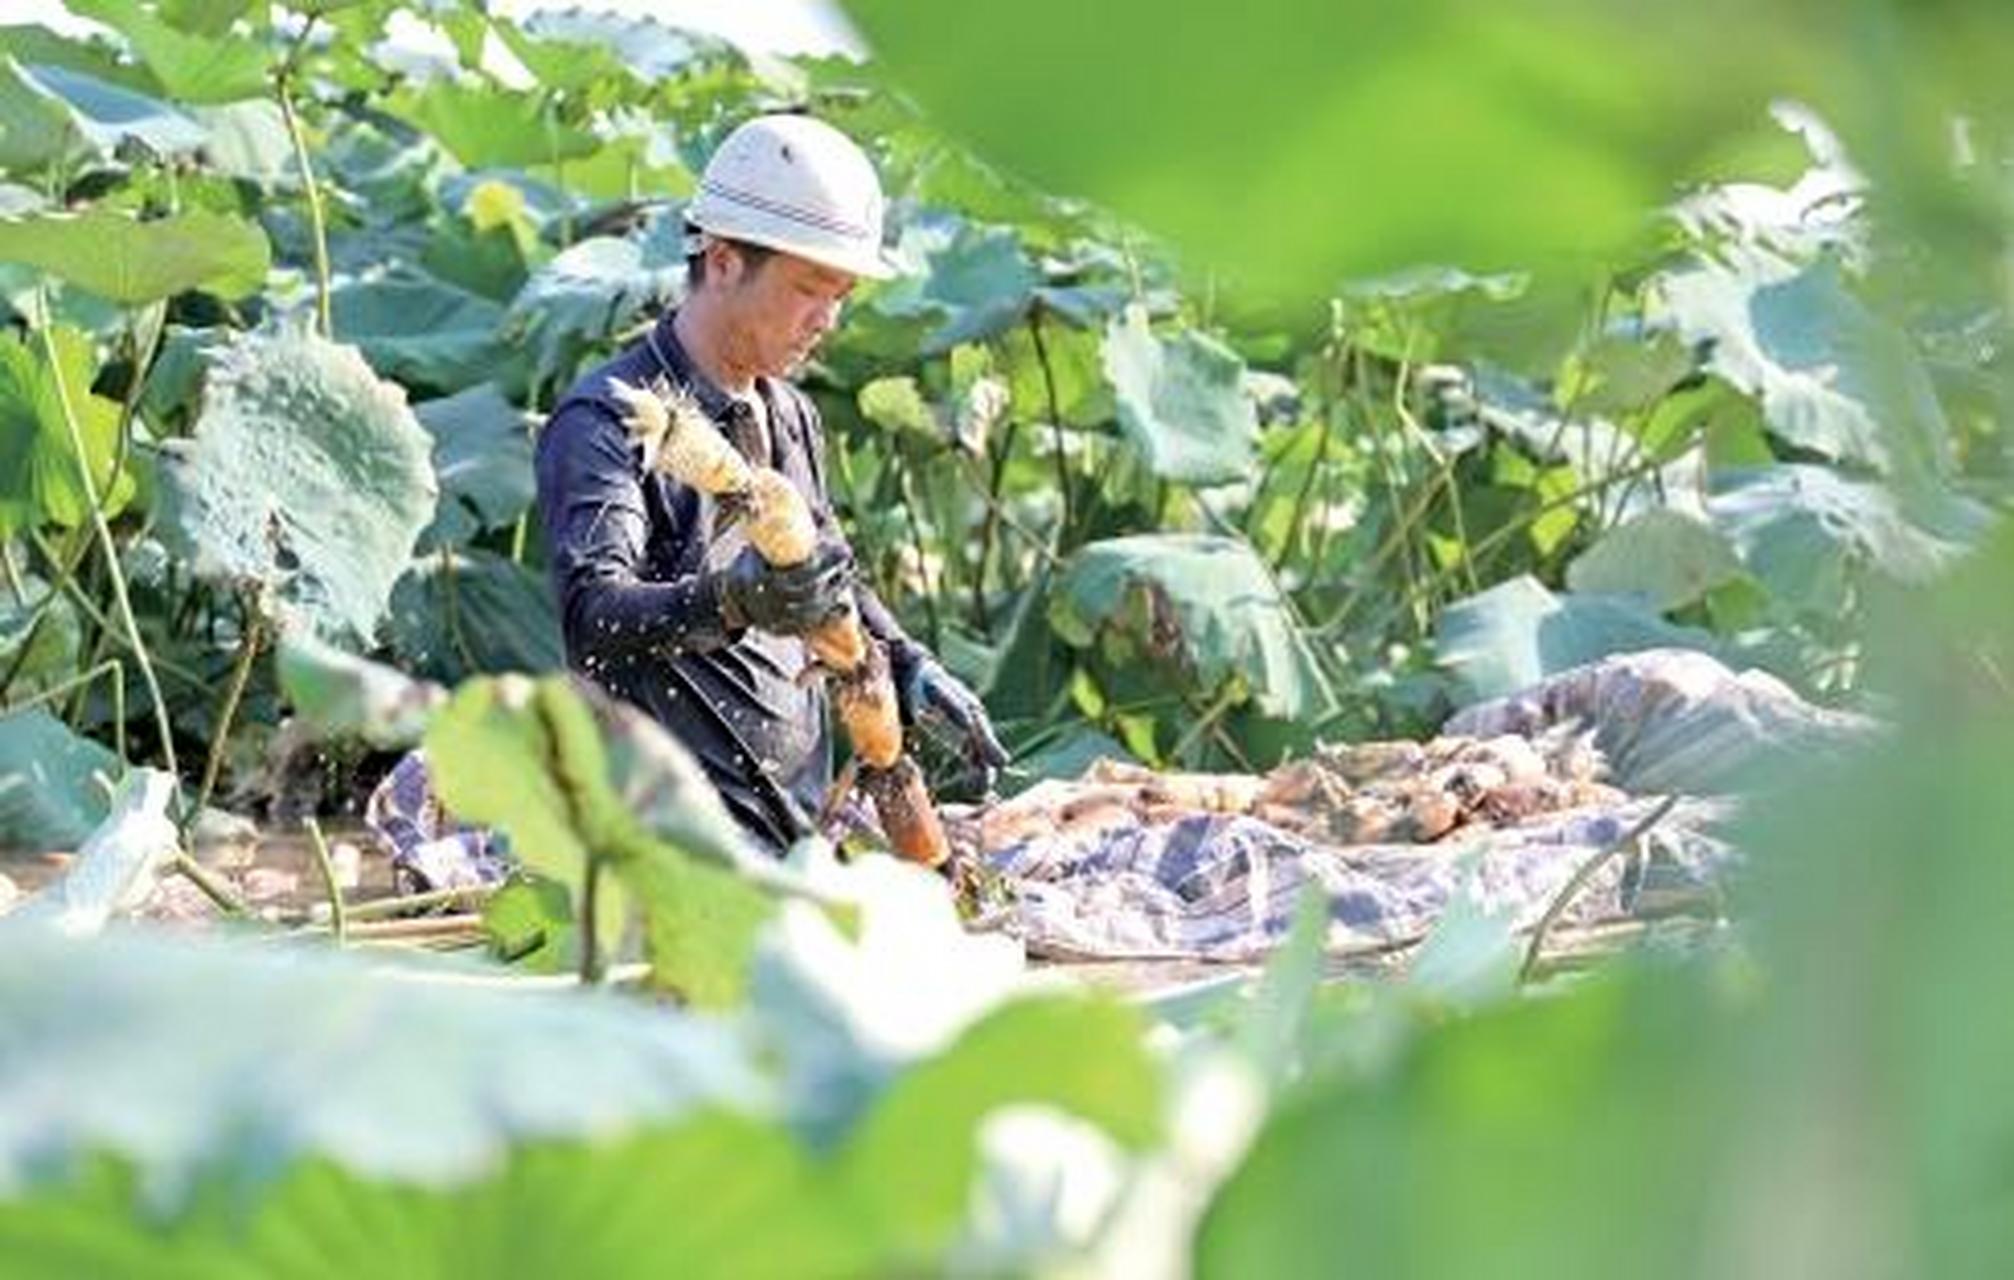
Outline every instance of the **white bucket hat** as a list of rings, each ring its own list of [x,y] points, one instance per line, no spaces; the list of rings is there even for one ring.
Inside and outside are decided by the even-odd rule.
[[[861,149],[837,129],[805,115],[780,114],[757,117],[737,127],[721,144],[707,164],[685,218],[706,234],[762,245],[865,278],[886,279],[897,273],[882,251],[884,199],[873,166]]]

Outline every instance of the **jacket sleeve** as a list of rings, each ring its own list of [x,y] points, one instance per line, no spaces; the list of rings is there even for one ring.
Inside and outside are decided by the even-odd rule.
[[[735,637],[723,619],[717,586],[698,573],[663,582],[642,578],[648,525],[643,489],[628,440],[613,412],[596,402],[576,400],[561,406],[540,436],[536,462],[538,501],[568,654],[575,665],[590,671],[603,662],[651,649],[708,650],[730,643]]]

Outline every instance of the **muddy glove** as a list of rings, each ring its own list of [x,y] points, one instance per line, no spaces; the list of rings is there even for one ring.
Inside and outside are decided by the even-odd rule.
[[[1009,763],[1010,756],[996,737],[981,699],[920,647],[907,645],[891,658],[901,716],[906,724],[918,723],[957,739],[967,760],[979,774],[983,789],[991,791],[995,771]]]
[[[822,541],[808,560],[786,569],[769,565],[752,546],[745,548],[714,580],[724,620],[731,630],[752,627],[780,635],[798,635],[811,630],[851,605],[854,567],[850,550],[839,540]]]

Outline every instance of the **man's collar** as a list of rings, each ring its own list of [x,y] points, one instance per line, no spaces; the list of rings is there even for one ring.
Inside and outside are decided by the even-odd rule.
[[[673,322],[677,313],[675,309],[665,313],[649,333],[650,345],[658,360],[665,366],[662,371],[689,390],[709,417],[726,420],[741,402],[721,388],[703,372],[678,339]]]

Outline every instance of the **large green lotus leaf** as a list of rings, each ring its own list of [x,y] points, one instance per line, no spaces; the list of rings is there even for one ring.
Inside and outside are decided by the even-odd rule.
[[[268,89],[269,51],[260,40],[226,33],[206,34],[181,30],[130,0],[66,0],[67,7],[78,16],[95,19],[120,32],[171,97],[184,103],[224,103],[262,96]]]
[[[699,1280],[879,1274],[872,1242],[847,1215],[845,1204],[809,1154],[778,1123],[715,1107],[664,1125],[623,1125],[621,1115],[575,1139],[519,1144],[483,1178],[452,1186],[374,1181],[324,1162],[297,1165],[271,1182],[200,1197],[183,1212],[168,1216],[148,1200],[136,1171],[108,1162],[67,1183],[53,1183],[24,1198],[0,1203],[0,1246],[17,1274],[41,1276],[115,1275],[150,1280],[371,1274],[389,1280],[421,1280],[454,1275],[578,1277],[582,1280],[626,1280],[641,1273],[671,1273]],[[666,1205],[699,1205],[707,1212],[666,1214]]]
[[[578,8],[541,10],[528,16],[521,32],[547,49],[595,49],[607,52],[645,84],[654,84],[684,72],[702,58],[726,56],[731,50],[720,42],[669,27],[650,17],[626,17],[615,13]]]
[[[116,85],[147,95],[160,95],[161,85],[144,66],[121,60],[119,49],[111,39],[101,38],[78,39],[59,34],[45,25],[30,23],[15,25],[0,25],[0,54],[8,55],[24,66],[51,66],[84,74],[104,83]]]
[[[542,574],[492,552],[469,548],[417,558],[393,590],[389,637],[400,664],[419,675],[453,684],[471,675],[516,672],[537,673],[560,670],[566,666],[558,614],[551,587]]]
[[[1416,1045],[1394,1050],[1389,1030],[1382,1056],[1393,1068],[1370,1075],[1331,1071],[1287,1095],[1269,1117],[1249,1154],[1213,1199],[1196,1239],[1195,1272],[1202,1277],[1315,1274],[1307,1259],[1347,1257],[1365,1274],[1417,1276],[1640,1275],[1671,1277],[1708,1273],[1694,1226],[1713,1198],[1715,1185],[1702,1166],[1711,1136],[1726,1129],[1715,1106],[1725,1098],[1725,1080],[1707,1068],[1699,1047],[1727,1033],[1734,1017],[1707,997],[1695,976],[1661,977],[1635,972],[1592,980],[1563,999],[1519,1002],[1427,1032]],[[1561,1256],[1556,1241],[1579,1227],[1576,1247]]]
[[[257,225],[229,215],[198,209],[144,222],[114,210],[96,209],[81,213],[52,212],[0,219],[0,261],[26,263],[114,301],[134,305],[159,301],[189,290],[201,289],[227,299],[241,298],[264,287],[271,251],[266,235]]]
[[[67,326],[59,326],[48,335],[57,353],[57,373],[45,361],[40,340],[31,342],[14,333],[0,333],[0,538],[50,523],[73,528],[88,519],[90,505],[64,407],[65,398],[80,431],[95,490],[110,513],[116,513],[133,494],[133,480],[126,471],[113,472],[118,460],[119,406],[89,392],[93,377],[91,340]]]
[[[533,377],[542,380],[568,376],[588,349],[629,326],[646,308],[664,304],[682,297],[685,265],[682,238],[675,218],[663,217],[640,234],[625,238],[599,236],[574,244],[535,271],[509,309],[504,340],[528,350]]]
[[[1326,297],[1336,279],[1435,261],[1494,271],[1552,257],[1613,251],[1640,233],[1641,219],[1730,135],[1752,130],[1768,100],[1793,90],[1823,47],[1793,25],[1726,0],[1667,10],[1603,0],[1505,8],[1473,0],[1431,0],[1399,9],[1365,0],[1269,0],[1184,14],[1178,23],[1155,0],[1122,0],[1089,8],[1070,0],[933,6],[909,0],[854,0],[846,6],[890,78],[917,98],[932,120],[1007,170],[1055,192],[1087,197],[1178,242],[1192,263],[1233,267],[1252,282],[1307,298]],[[1474,198],[1450,197],[1452,175]]]
[[[1709,509],[1715,521],[1739,549],[1749,571],[1790,609],[1834,618],[1850,605],[1854,583],[1868,569],[1898,583],[1923,584],[1933,579],[1965,551],[1965,543],[1948,539],[1914,524],[1890,489],[1876,483],[1848,478],[1827,467],[1799,463],[1727,471],[1715,477]]]
[[[202,126],[158,99],[75,70],[54,66],[26,66],[8,56],[0,58],[0,168],[17,174],[37,171],[53,164],[108,157],[129,137],[161,156],[185,155],[199,150],[207,139]]]
[[[193,555],[196,572],[211,580],[260,589],[281,609],[336,642],[368,643],[437,499],[427,439],[398,387],[376,378],[357,350],[293,329],[244,335],[212,359],[192,444],[163,468],[171,507],[169,525]]]
[[[492,301],[409,268],[379,277],[347,283],[331,292],[331,310],[336,336],[359,345],[375,370],[409,385],[451,394],[493,377],[507,356],[497,336],[504,309]]]
[[[154,7],[159,18],[176,29],[193,35],[214,36],[224,34],[238,21],[262,6],[258,0],[158,0]],[[343,5],[323,0],[303,6],[306,10],[324,14]]]
[[[1669,623],[1638,600],[1626,596],[1556,595],[1526,574],[1447,606],[1436,632],[1436,659],[1461,679],[1473,701],[1496,697],[1529,687],[1549,675],[1610,655],[1663,647],[1715,650],[1715,639],[1705,632]]]
[[[1710,524],[1682,511],[1652,508],[1609,530],[1568,566],[1567,585],[1576,593],[1641,596],[1659,613],[1684,607],[1740,575],[1743,565],[1726,537]]]
[[[951,213],[935,212],[913,218],[903,229],[894,254],[906,267],[904,274],[875,292],[869,304],[882,314],[899,318],[930,317],[940,321],[926,340],[926,353],[944,352],[963,342],[983,340],[1021,321],[1041,280],[1022,250],[1015,231],[1001,227],[981,228]]]
[[[124,762],[100,745],[78,735],[41,708],[30,708],[0,717],[0,847],[22,850],[74,850],[109,813],[110,790],[97,780],[115,784],[124,772]]]
[[[737,828],[695,760],[655,720],[563,678],[483,677],[464,683],[427,731],[426,749],[443,802],[456,817],[501,828],[527,867],[567,887],[579,899],[590,863],[603,866],[618,879],[645,918],[654,983],[699,1005],[731,1005],[744,989],[759,927],[774,911],[774,901],[758,881],[785,879]],[[619,908],[608,909],[598,924],[619,931]]]
[[[553,121],[543,94],[502,89],[490,84],[464,84],[442,79],[397,95],[388,103],[392,113],[419,127],[468,168],[521,167],[579,158],[592,154],[600,144],[593,134]]]
[[[1082,547],[1066,569],[1051,605],[1051,622],[1066,642],[1085,647],[1107,623],[1123,626],[1149,657],[1190,671],[1206,693],[1233,675],[1242,679],[1262,713],[1283,718],[1320,717],[1333,707],[1333,695],[1276,582],[1252,548],[1242,541],[1210,535],[1154,534],[1106,540]]]
[[[534,31],[505,18],[493,18],[490,26],[506,46],[542,86],[566,94],[581,94],[629,79],[626,65],[617,55],[616,48],[600,41],[570,38]]]
[[[1160,1069],[1145,1047],[1145,1023],[1136,1010],[1109,998],[1050,996],[1011,1001],[966,1030],[948,1050],[911,1068],[882,1094],[855,1128],[839,1154],[839,1170],[852,1194],[848,1199],[890,1247],[922,1263],[939,1255],[966,1216],[980,1159],[978,1129],[987,1115],[1002,1106],[1038,1104],[1058,1108],[1092,1123],[1129,1148],[1142,1149],[1159,1136],[1162,1096]]]
[[[0,1008],[12,1033],[0,1061],[7,1102],[0,1105],[0,1185],[11,1192],[79,1171],[87,1157],[113,1154],[141,1174],[158,1208],[181,1206],[206,1176],[245,1192],[297,1162],[317,1160],[360,1176],[445,1187],[480,1181],[520,1143],[599,1137],[619,1128],[667,1124],[709,1106],[757,1103],[764,1090],[727,1029],[695,1020],[668,1018],[628,1001],[589,993],[527,994],[400,978],[362,959],[324,951],[118,930],[80,946],[27,927],[0,936]]]
[[[494,383],[485,383],[449,397],[416,404],[415,415],[434,440],[433,459],[440,490],[439,506],[433,523],[420,540],[422,552],[441,545],[460,546],[482,531],[511,524],[528,509],[535,495],[530,422],[527,415],[506,399]]]
[[[1116,396],[1120,424],[1156,476],[1188,485],[1213,485],[1250,478],[1257,425],[1254,407],[1244,390],[1245,364],[1232,352],[1202,333],[1187,329],[1167,339],[1153,333],[1143,308],[1130,308],[1108,326],[1104,344],[1104,368]]]
[[[1861,463],[1917,480],[1950,468],[1950,430],[1924,368],[1903,334],[1876,316],[1848,290],[1837,262],[1827,258],[1802,268],[1753,247],[1734,245],[1721,250],[1724,261],[1709,260],[1660,278],[1653,293],[1653,318],[1687,341],[1708,345],[1707,367],[1760,400],[1768,429],[1785,442],[1832,458]]]

